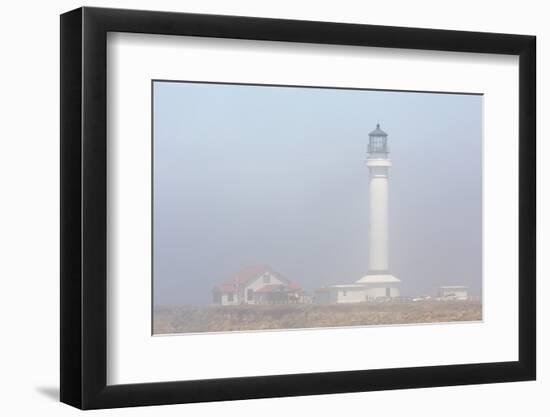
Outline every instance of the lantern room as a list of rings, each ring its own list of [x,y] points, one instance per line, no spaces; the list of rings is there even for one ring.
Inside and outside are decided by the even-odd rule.
[[[386,157],[389,152],[389,149],[387,143],[387,135],[384,131],[380,129],[380,124],[376,124],[376,129],[369,133],[369,141],[367,153],[372,154],[381,154],[375,156],[379,157]],[[372,157],[372,155],[369,156]]]

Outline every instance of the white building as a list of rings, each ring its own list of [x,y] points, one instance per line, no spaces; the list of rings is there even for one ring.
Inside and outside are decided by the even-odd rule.
[[[387,135],[377,123],[376,129],[369,134],[367,164],[369,171],[369,270],[367,275],[352,284],[328,286],[326,291],[329,295],[320,296],[316,299],[332,303],[352,303],[372,301],[377,299],[399,297],[400,293],[399,288],[400,280],[389,272],[389,257],[388,204],[389,188],[388,173],[392,164],[389,158],[389,148],[387,142]]]
[[[368,274],[356,282],[365,287],[365,292],[367,301],[375,300],[375,299],[387,297],[395,298],[400,296],[399,285],[401,281],[393,275],[387,274]]]
[[[390,275],[368,275],[353,284],[347,284],[333,285],[317,290],[315,296],[315,302],[319,304],[348,303],[356,303],[373,301],[390,298],[399,297],[400,293],[398,285],[401,281]]]
[[[214,303],[224,305],[253,304],[277,304],[300,303],[305,301],[303,291],[299,285],[290,281],[278,273],[266,266],[251,266],[240,271],[228,280],[215,286],[212,291]]]
[[[453,286],[443,286],[439,288],[438,295],[439,298],[445,300],[469,300],[468,291],[468,286],[463,286],[455,285]]]

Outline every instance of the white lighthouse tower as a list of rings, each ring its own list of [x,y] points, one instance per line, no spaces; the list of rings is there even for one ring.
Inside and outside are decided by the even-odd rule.
[[[369,172],[369,262],[368,274],[356,282],[367,286],[367,298],[372,299],[380,297],[399,297],[399,286],[400,280],[390,273],[389,264],[389,226],[388,211],[389,183],[388,172],[392,164],[389,155],[389,149],[386,134],[377,123],[376,129],[369,134],[369,140],[367,152],[367,164]]]
[[[321,303],[358,303],[390,298],[399,297],[400,293],[399,288],[400,280],[390,273],[389,264],[389,222],[388,215],[389,185],[388,172],[391,165],[387,140],[387,135],[377,123],[376,129],[369,134],[369,142],[367,152],[367,163],[369,174],[369,249],[368,257],[369,266],[367,275],[352,284],[344,284],[332,285],[319,290],[319,295],[316,302]]]

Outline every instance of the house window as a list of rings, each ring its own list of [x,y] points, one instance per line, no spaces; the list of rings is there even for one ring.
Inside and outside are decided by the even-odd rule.
[[[265,284],[269,284],[270,282],[270,276],[271,275],[267,274],[263,276],[263,283]]]
[[[347,291],[346,290],[342,290],[342,295],[345,297],[347,295]]]
[[[233,293],[229,293],[228,292],[227,297],[228,302],[233,302]]]
[[[249,301],[253,300],[253,293],[254,293],[253,289],[248,289],[247,292],[247,300]]]

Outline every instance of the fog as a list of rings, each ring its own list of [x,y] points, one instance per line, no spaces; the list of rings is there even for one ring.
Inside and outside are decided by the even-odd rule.
[[[482,96],[474,95],[230,85],[154,82],[154,154],[153,279],[155,304],[209,304],[212,286],[229,278],[241,268],[253,264],[266,264],[309,291],[325,285],[353,282],[366,274],[368,267],[368,171],[365,160],[368,134],[378,123],[387,134],[393,164],[389,174],[389,194],[390,272],[401,280],[401,295],[433,294],[440,285],[469,285],[473,294],[481,294],[482,276]]]

